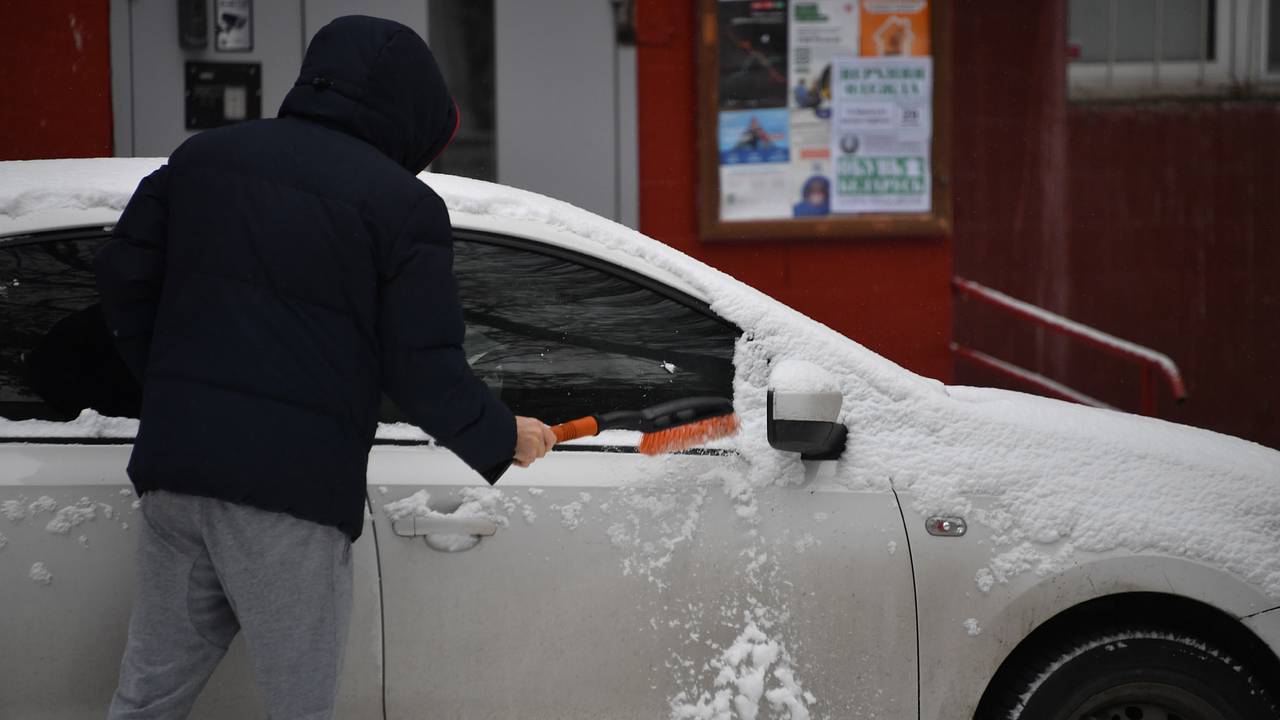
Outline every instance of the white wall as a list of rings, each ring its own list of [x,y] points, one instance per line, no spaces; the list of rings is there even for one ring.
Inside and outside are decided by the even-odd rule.
[[[610,0],[495,0],[497,168],[499,182],[550,195],[634,226],[637,222],[634,48],[616,48]],[[262,63],[262,117],[273,117],[297,75],[307,40],[330,19],[348,13],[379,15],[405,23],[426,37],[430,3],[425,0],[261,0],[254,3],[254,51],[246,53],[221,53],[210,49],[186,52],[178,46],[176,3],[172,0],[111,0],[112,83],[117,156],[166,156],[191,134],[184,129],[183,65],[186,60]]]

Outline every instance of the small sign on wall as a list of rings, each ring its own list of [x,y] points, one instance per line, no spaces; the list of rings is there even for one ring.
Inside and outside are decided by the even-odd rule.
[[[252,0],[214,0],[214,17],[216,30],[215,43],[216,50],[226,52],[245,52],[253,50],[253,13]]]
[[[249,119],[261,118],[261,65],[257,63],[230,63],[186,62],[185,110],[186,126],[187,130],[201,130],[214,128]]]

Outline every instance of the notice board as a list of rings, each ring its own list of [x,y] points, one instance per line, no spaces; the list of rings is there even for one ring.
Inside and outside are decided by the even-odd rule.
[[[951,228],[949,3],[945,0],[699,0],[699,225],[703,239],[832,238],[866,235],[927,235],[948,233]]]

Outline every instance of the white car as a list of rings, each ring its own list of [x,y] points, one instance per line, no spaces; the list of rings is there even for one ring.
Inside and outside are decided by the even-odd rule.
[[[367,526],[354,548],[357,591],[340,701],[343,718],[791,718],[1264,720],[1277,717],[1280,674],[1280,453],[1242,440],[1155,420],[1002,391],[948,386],[912,374],[785,306],[656,241],[566,204],[520,190],[452,177],[423,174],[451,209],[470,363],[517,412],[553,421],[695,395],[732,397],[742,426],[738,434],[683,453],[652,458],[635,452],[637,434],[617,431],[560,446],[529,470],[512,469],[494,489],[388,408],[369,462]],[[0,719],[102,717],[116,682],[133,589],[133,549],[139,516],[125,469],[136,421],[127,418],[137,399],[97,321],[91,259],[139,180],[160,160],[102,159],[0,163],[0,574]],[[263,711],[239,640],[196,706],[196,717],[262,717]]]

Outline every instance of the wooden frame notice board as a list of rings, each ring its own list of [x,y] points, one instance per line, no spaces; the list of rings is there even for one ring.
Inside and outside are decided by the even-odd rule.
[[[698,79],[699,229],[703,240],[731,240],[943,235],[952,229],[950,121],[951,95],[950,0],[698,0]]]

